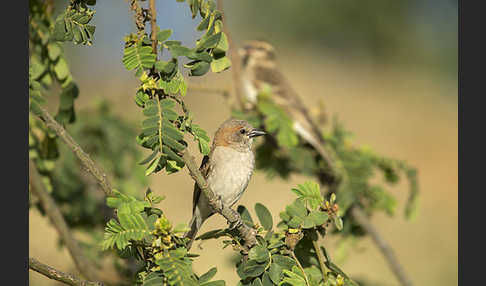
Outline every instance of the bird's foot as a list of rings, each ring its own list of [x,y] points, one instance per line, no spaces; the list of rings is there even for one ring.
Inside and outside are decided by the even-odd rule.
[[[231,230],[235,229],[237,228],[243,224],[240,216],[238,212],[237,212],[232,209],[231,209],[235,215],[238,219],[236,221],[232,222],[228,222],[229,226],[227,227]]]

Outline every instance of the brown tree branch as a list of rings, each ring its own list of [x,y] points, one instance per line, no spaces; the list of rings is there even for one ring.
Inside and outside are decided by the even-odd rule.
[[[35,194],[39,201],[47,216],[57,231],[61,239],[66,246],[78,269],[83,276],[90,280],[97,280],[98,274],[97,269],[93,267],[93,263],[89,261],[82,251],[78,243],[72,235],[66,222],[60,210],[53,199],[46,190],[40,180],[39,175],[34,163],[31,161],[29,162],[30,168],[29,176],[33,184],[30,189],[33,194]]]
[[[354,206],[351,209],[351,213],[355,219],[365,230],[369,234],[376,245],[383,254],[391,269],[399,281],[403,286],[412,286],[413,284],[406,274],[402,266],[395,255],[393,250],[389,244],[384,240],[374,225],[370,222],[368,218],[361,208]]]
[[[51,128],[66,144],[75,154],[81,162],[87,172],[91,174],[97,181],[101,188],[107,196],[111,196],[113,191],[110,182],[108,181],[106,173],[96,165],[90,157],[79,145],[55,119],[49,114],[47,110],[40,106],[39,107],[41,113],[39,116],[41,120],[43,120],[47,127]]]
[[[230,225],[234,225],[238,230],[243,238],[244,242],[245,251],[247,251],[256,244],[256,230],[247,226],[246,224],[242,223],[240,215],[235,211],[228,207],[223,205],[218,197],[214,193],[210,188],[195,162],[194,157],[186,150],[183,151],[182,157],[188,169],[191,176],[195,181],[198,185],[201,190],[208,199],[210,205],[215,211],[223,216],[227,220]]]
[[[63,283],[74,286],[102,286],[105,285],[101,282],[94,282],[82,280],[70,274],[62,272],[52,267],[47,265],[40,262],[34,258],[29,258],[29,267],[30,269],[39,273],[51,279],[56,280]]]

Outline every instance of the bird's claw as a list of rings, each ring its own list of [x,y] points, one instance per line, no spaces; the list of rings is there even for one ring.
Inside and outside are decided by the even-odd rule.
[[[229,224],[228,228],[231,230],[235,229],[242,225],[242,224],[241,220],[237,220],[236,222],[228,223]]]

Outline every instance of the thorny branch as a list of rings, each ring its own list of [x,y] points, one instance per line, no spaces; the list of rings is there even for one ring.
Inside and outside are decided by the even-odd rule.
[[[69,285],[76,286],[102,286],[105,285],[101,282],[95,282],[82,280],[70,274],[62,272],[48,265],[44,264],[40,262],[34,258],[29,258],[29,267],[30,269],[39,273],[51,279],[56,280]]]
[[[96,268],[93,267],[93,262],[89,261],[87,257],[83,253],[78,243],[72,235],[66,222],[60,210],[53,199],[45,189],[44,185],[41,182],[36,168],[32,161],[30,161],[30,172],[29,176],[33,184],[30,189],[32,193],[36,195],[42,207],[59,234],[60,237],[66,246],[78,269],[82,275],[91,280],[97,280],[98,274]]]

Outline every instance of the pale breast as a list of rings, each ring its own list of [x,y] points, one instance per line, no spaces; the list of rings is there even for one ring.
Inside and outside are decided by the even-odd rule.
[[[213,151],[210,161],[210,169],[207,180],[209,185],[216,195],[220,196],[225,205],[232,206],[240,198],[247,186],[251,177],[254,167],[254,156],[252,151],[241,152],[237,151],[232,148],[223,146],[218,146]]]

